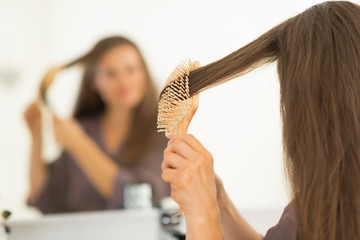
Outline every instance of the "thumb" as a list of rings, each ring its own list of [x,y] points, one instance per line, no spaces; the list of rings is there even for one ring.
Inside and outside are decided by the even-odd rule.
[[[61,120],[54,114],[52,114],[53,121],[56,123],[59,123]]]
[[[54,114],[52,114],[53,126],[54,130],[56,130],[59,126],[61,123],[63,121]]]
[[[189,112],[186,114],[185,119],[187,126],[186,131],[190,123],[198,108],[199,102],[199,94],[195,94],[197,95],[193,95],[191,101],[191,106]],[[196,69],[200,67],[200,62],[198,61],[194,61],[193,64],[193,69]]]

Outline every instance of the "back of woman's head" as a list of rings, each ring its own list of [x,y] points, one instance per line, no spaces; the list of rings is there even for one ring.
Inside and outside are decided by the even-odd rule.
[[[281,98],[281,109],[283,124],[283,145],[287,174],[291,183],[294,200],[292,205],[297,218],[299,240],[347,240],[360,239],[360,43],[360,7],[352,2],[327,2],[311,7],[304,12],[282,23],[249,44],[222,59],[194,71],[190,75],[190,89],[193,94],[239,76],[267,62],[277,61]]]

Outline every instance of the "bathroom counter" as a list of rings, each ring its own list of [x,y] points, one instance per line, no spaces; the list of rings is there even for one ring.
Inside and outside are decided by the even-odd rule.
[[[174,238],[165,233],[162,229],[160,221],[160,213],[159,209],[149,209],[147,210],[114,210],[94,212],[78,213],[72,213],[48,215],[34,220],[10,221],[11,233],[8,240],[74,240],[80,239],[93,240],[118,240],[122,239],[127,240],[173,240]],[[242,214],[256,230],[264,235],[269,227],[276,225],[283,211],[279,209],[271,210],[239,210]]]
[[[107,240],[117,240],[121,239],[132,240],[144,239],[151,240],[159,240],[161,228],[160,223],[160,213],[158,209],[151,209],[147,210],[117,210],[93,212],[81,213],[72,213],[47,215],[38,219],[21,221],[16,221],[10,222],[11,232],[8,239],[11,240],[62,240],[66,239]]]

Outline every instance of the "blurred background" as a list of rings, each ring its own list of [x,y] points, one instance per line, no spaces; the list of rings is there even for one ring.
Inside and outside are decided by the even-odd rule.
[[[0,0],[0,113],[0,209],[12,209],[14,219],[28,219],[40,216],[39,212],[26,205],[29,184],[28,175],[31,139],[23,118],[23,113],[27,105],[34,100],[42,77],[49,67],[65,63],[89,51],[97,41],[109,36],[118,35],[126,36],[135,42],[143,54],[159,91],[169,74],[180,61],[189,57],[193,60],[198,60],[204,65],[220,58],[239,48],[279,23],[313,5],[323,1],[309,0],[256,0],[250,1],[228,0],[217,1],[203,0],[194,1],[152,0],[93,0],[81,1],[59,0]],[[222,178],[226,189],[238,208],[242,210],[282,210],[289,201],[282,162],[281,129],[279,106],[279,88],[275,64],[271,64],[233,81],[202,93],[200,97],[200,107],[191,124],[189,132],[195,135],[214,156],[216,173]],[[81,67],[74,67],[60,73],[49,92],[49,97],[55,113],[62,118],[69,117],[73,109],[81,78]],[[47,154],[51,155],[52,148],[49,142],[48,146]]]

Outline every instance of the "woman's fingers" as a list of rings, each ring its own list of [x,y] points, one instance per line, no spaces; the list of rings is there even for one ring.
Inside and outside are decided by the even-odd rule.
[[[165,151],[169,151],[177,154],[186,159],[191,159],[195,157],[196,152],[193,148],[180,138],[178,138],[174,140],[171,139],[168,143],[168,145]]]
[[[186,161],[184,158],[177,154],[173,152],[169,151],[164,151],[164,159],[161,166],[162,170],[167,169],[165,168],[178,169],[183,169],[186,165]]]
[[[177,177],[177,170],[173,169],[167,168],[162,171],[162,176],[161,174],[162,179],[166,182],[172,183],[173,184]]]
[[[33,103],[29,105],[26,109],[24,113],[24,116],[27,117],[32,118],[37,116],[41,114],[40,110],[36,103]]]
[[[54,124],[59,124],[63,122],[62,120],[58,118],[55,114],[52,114],[52,116]]]
[[[213,166],[213,159],[211,155],[194,136],[188,134],[184,135],[179,135],[172,138],[164,152],[164,160],[162,166],[162,179],[171,184],[171,196],[178,204],[180,209],[186,214],[197,214],[200,212],[204,212],[216,205],[216,197],[215,176]]]
[[[24,119],[32,135],[37,134],[35,135],[41,134],[41,121],[42,121],[41,117],[42,117],[40,108],[39,107],[36,102],[31,104],[25,109],[25,110],[23,114]]]
[[[169,140],[168,145],[170,145],[174,142],[179,141],[181,141],[185,143],[189,146],[195,151],[199,153],[202,153],[207,152],[207,149],[201,144],[199,140],[195,138],[192,134],[181,134],[183,135],[179,135],[175,136]]]
[[[168,168],[162,171],[162,175],[161,176],[164,181],[170,183],[171,185],[172,190],[177,190],[177,188],[182,189],[189,187],[190,181],[191,183],[192,176],[186,171],[176,169],[172,169]]]

